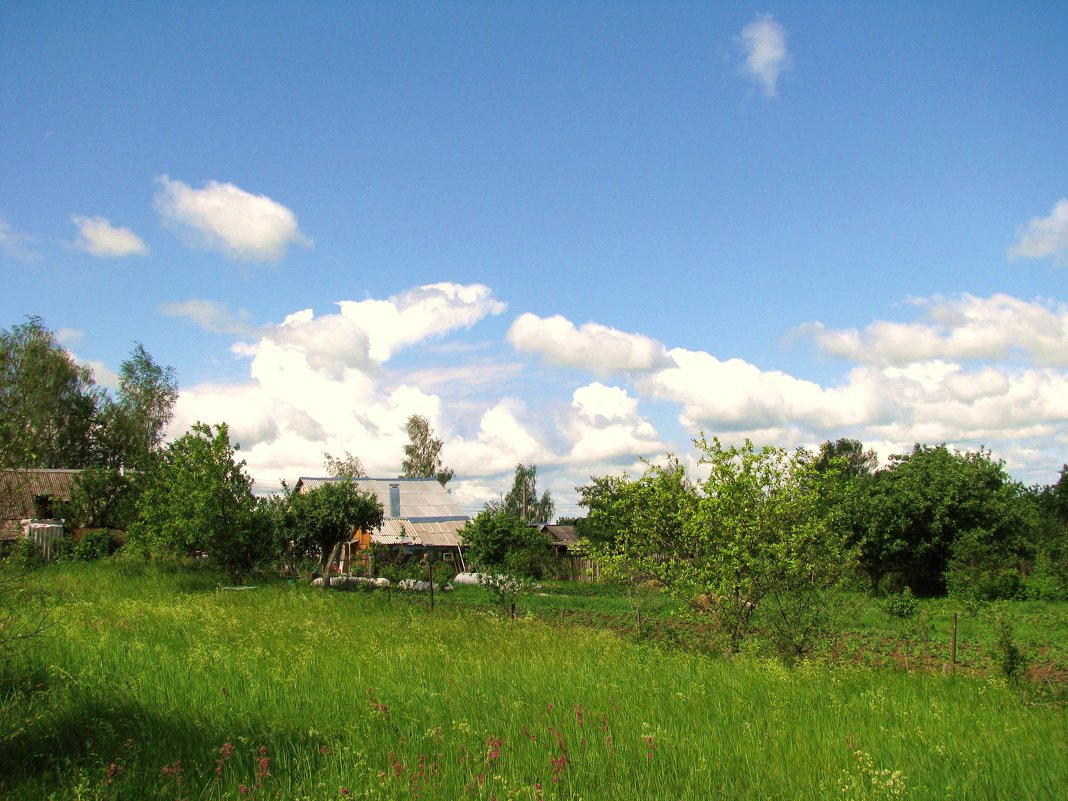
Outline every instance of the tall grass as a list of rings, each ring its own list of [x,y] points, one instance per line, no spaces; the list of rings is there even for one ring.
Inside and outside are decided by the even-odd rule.
[[[630,643],[608,632],[444,607],[429,615],[424,602],[364,593],[328,593],[279,582],[236,593],[217,589],[214,575],[110,563],[49,569],[41,579],[56,621],[48,636],[7,670],[0,717],[0,799],[276,798],[289,799],[522,799],[895,798],[1059,798],[1068,786],[1068,739],[1063,712],[1025,707],[1009,689],[997,681],[806,665],[791,669],[758,659],[719,660]]]

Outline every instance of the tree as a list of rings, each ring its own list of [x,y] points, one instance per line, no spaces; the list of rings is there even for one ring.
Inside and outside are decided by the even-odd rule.
[[[547,490],[538,498],[536,481],[537,465],[532,465],[528,467],[517,463],[512,487],[502,500],[488,503],[487,508],[494,511],[503,511],[525,523],[547,523],[551,521],[556,507]]]
[[[29,317],[26,323],[0,330],[0,467],[77,468],[86,466],[92,462],[91,435],[101,394],[87,368],[79,367],[38,317]]]
[[[500,605],[510,607],[512,617],[515,618],[515,603],[518,596],[532,588],[534,580],[541,577],[552,554],[550,541],[547,535],[503,509],[486,508],[467,523],[460,533],[470,562],[477,566],[480,576],[480,584],[490,590]]]
[[[251,492],[252,481],[244,469],[244,461],[235,462],[236,446],[231,445],[225,422],[215,427],[197,422],[187,433],[170,443],[162,454],[137,502],[138,519],[128,529],[128,542],[149,552],[178,554],[204,551],[237,582],[254,567],[273,556],[269,534],[255,514],[256,500]]]
[[[809,648],[825,612],[827,592],[837,583],[849,561],[833,517],[835,480],[817,469],[811,454],[767,447],[758,450],[748,441],[741,447],[725,447],[715,437],[710,441],[703,436],[695,441],[701,464],[709,470],[709,478],[692,488],[679,461],[650,466],[641,480],[617,482],[591,504],[589,519],[613,532],[599,544],[591,541],[591,556],[595,561],[610,560],[659,582],[696,613],[713,617],[733,652],[749,634],[756,610],[766,604],[765,620],[779,649],[799,655]]]
[[[406,428],[410,442],[404,446],[405,457],[402,464],[403,476],[411,478],[435,478],[444,486],[454,477],[453,470],[444,466],[440,454],[443,444],[442,440],[434,437],[427,418],[417,415],[413,415],[408,418]]]
[[[162,448],[164,432],[171,419],[178,392],[174,368],[159,366],[141,343],[137,342],[129,357],[120,364],[118,397],[107,403],[104,410],[105,463],[111,466],[147,470]]]
[[[531,578],[540,578],[551,553],[550,541],[547,535],[504,510],[484,509],[462,529],[461,534],[470,562],[477,566],[480,572],[503,572]]]
[[[305,489],[289,494],[287,519],[297,549],[307,553],[314,553],[319,559],[324,589],[331,583],[329,569],[342,543],[348,541],[357,529],[369,530],[382,525],[383,509],[374,493],[360,491],[352,479],[325,482],[314,489]]]
[[[70,497],[63,507],[63,516],[68,523],[78,527],[118,529],[124,530],[135,520],[137,491],[138,487],[130,475],[111,468],[94,466],[83,470],[73,479]]]
[[[889,466],[857,486],[846,507],[852,541],[858,547],[860,563],[871,580],[873,592],[878,592],[883,579],[891,575],[917,593],[941,593],[946,589],[947,573],[952,561],[959,589],[971,582],[969,592],[1002,568],[1012,566],[1024,554],[1033,524],[1031,517],[1032,503],[1024,499],[1024,488],[1009,478],[1002,462],[993,460],[989,451],[968,452],[950,451],[945,445],[931,446],[917,444],[911,453],[891,456]]]
[[[864,450],[862,443],[855,439],[841,438],[835,441],[828,440],[822,444],[816,457],[816,468],[822,470],[833,470],[846,479],[864,478],[872,475],[878,465],[878,454],[872,449]]]
[[[324,466],[329,476],[336,478],[346,478],[350,479],[366,477],[367,473],[360,458],[347,451],[344,458],[335,457],[328,452],[324,452]]]

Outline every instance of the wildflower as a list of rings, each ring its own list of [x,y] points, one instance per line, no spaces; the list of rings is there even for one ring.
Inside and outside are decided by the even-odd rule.
[[[342,786],[340,790],[341,795],[349,795],[350,791],[348,787],[347,787]]]
[[[551,760],[552,770],[552,780],[554,784],[559,784],[560,776],[567,766],[567,753],[566,751]]]
[[[503,743],[502,739],[489,737],[486,742],[487,750],[486,760],[488,764],[498,760],[501,755],[501,747]]]
[[[247,795],[249,792],[249,787],[244,784],[240,785],[239,790],[242,795]]]
[[[319,748],[321,754],[326,755],[330,754],[330,748],[326,745],[324,745]]]
[[[646,752],[645,756],[647,760],[651,760],[655,750],[655,735],[649,735],[644,738],[646,745]]]

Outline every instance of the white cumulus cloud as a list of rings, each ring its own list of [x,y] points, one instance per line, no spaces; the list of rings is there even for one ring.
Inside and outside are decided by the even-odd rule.
[[[565,434],[572,444],[567,459],[577,464],[601,463],[624,459],[632,462],[636,456],[650,456],[663,452],[666,446],[659,438],[655,428],[638,413],[638,400],[621,387],[610,387],[598,382],[574,390],[569,418],[564,425]]]
[[[924,319],[905,323],[876,320],[864,329],[829,330],[820,323],[807,323],[797,330],[811,338],[820,350],[830,355],[866,364],[901,365],[936,359],[965,360],[1008,360],[1025,359],[1044,366],[1068,366],[1068,305],[1039,299],[1028,301],[999,293],[986,298],[964,294],[950,298],[936,297],[914,300],[912,304],[925,311]]]
[[[300,231],[296,216],[289,208],[266,196],[253,194],[230,183],[208,181],[200,190],[162,174],[156,180],[160,188],[155,198],[155,205],[164,222],[194,246],[219,251],[233,259],[255,262],[278,261],[284,257],[290,244],[311,246],[311,240]]]
[[[1063,198],[1056,203],[1048,216],[1033,218],[1017,232],[1017,239],[1008,251],[1009,258],[1043,259],[1053,257],[1060,259],[1068,252],[1068,198]]]
[[[201,384],[182,389],[171,431],[178,434],[198,419],[211,423],[227,420],[253,475],[262,484],[322,471],[322,451],[356,453],[372,473],[397,476],[407,437],[404,426],[411,413],[428,417],[439,436],[448,437],[447,415],[440,398],[384,365],[398,350],[466,328],[505,308],[485,286],[442,283],[414,288],[384,300],[342,301],[341,312],[316,316],[311,308],[291,313],[280,322],[240,331],[245,316],[206,300],[167,304],[164,312],[188,317],[207,328],[243,337],[232,346],[233,353],[249,359],[248,379],[231,385]],[[476,475],[485,475],[487,448],[504,464],[545,450],[531,450],[528,439],[514,433],[523,429],[517,418],[509,428],[505,407],[495,399],[482,403],[487,425],[473,440],[474,459],[462,463]],[[473,449],[458,448],[453,463],[453,440],[448,439],[444,459],[459,472],[462,456]],[[421,367],[419,373],[434,388],[433,368]],[[464,380],[451,364],[453,385]]]
[[[514,321],[508,333],[508,340],[517,351],[540,354],[549,364],[583,368],[604,375],[620,371],[645,371],[665,367],[670,361],[662,344],[644,335],[624,332],[613,328],[590,322],[577,327],[570,321],[560,315],[544,318],[525,312]]]
[[[756,19],[745,26],[737,38],[738,43],[743,52],[745,59],[743,71],[750,79],[756,82],[767,97],[776,97],[778,81],[782,73],[791,68],[792,58],[787,46],[787,34],[785,28],[770,15],[759,15]]]
[[[71,220],[78,230],[78,236],[72,245],[77,249],[101,258],[114,258],[135,255],[147,255],[148,247],[140,237],[129,228],[113,226],[108,219],[102,216],[89,216],[73,214]]]

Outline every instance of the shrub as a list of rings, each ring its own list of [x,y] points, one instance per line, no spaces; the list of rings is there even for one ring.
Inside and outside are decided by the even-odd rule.
[[[91,561],[106,557],[112,553],[114,543],[111,531],[107,529],[85,529],[68,551],[68,558],[74,561]]]
[[[887,614],[893,617],[903,619],[909,619],[916,613],[918,606],[918,602],[909,587],[905,586],[901,592],[887,597],[883,603],[883,607]]]

